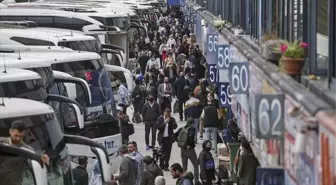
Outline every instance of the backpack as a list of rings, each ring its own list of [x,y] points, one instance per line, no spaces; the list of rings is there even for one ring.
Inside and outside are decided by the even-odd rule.
[[[189,133],[189,129],[191,127],[186,128],[182,128],[179,134],[178,133],[177,142],[178,147],[183,148],[185,148],[187,145],[187,141]]]
[[[190,184],[193,185],[193,181],[189,179],[184,177],[185,178],[183,178],[176,184],[178,185],[182,185],[185,180],[189,181]]]
[[[135,176],[135,180],[137,180],[138,174],[138,164],[136,160],[131,158],[128,158],[131,163],[132,163],[134,170]]]

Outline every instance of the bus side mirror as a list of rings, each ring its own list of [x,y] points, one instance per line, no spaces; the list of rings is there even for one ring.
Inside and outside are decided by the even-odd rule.
[[[69,104],[69,108],[70,122],[74,124],[72,125],[76,125],[79,129],[83,129],[84,127],[84,116],[81,111],[79,106],[75,104]]]
[[[107,183],[111,183],[112,182],[111,177],[112,173],[111,172],[111,168],[109,156],[106,149],[104,148],[103,143],[99,143],[92,140],[88,138],[80,136],[64,134],[64,140],[68,149],[68,153],[73,157],[85,156],[89,158],[94,158],[98,159],[99,164],[101,172],[101,174],[103,182]],[[119,143],[113,143],[116,145],[111,147],[116,147],[120,144]]]

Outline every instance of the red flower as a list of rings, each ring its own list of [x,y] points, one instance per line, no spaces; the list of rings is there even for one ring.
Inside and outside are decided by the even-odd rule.
[[[92,77],[91,72],[85,72],[85,77],[86,81],[91,81],[92,79]]]
[[[307,48],[308,46],[308,44],[304,42],[301,42],[300,45],[301,48]]]
[[[283,44],[281,44],[280,49],[281,53],[284,53],[287,49],[287,45]]]

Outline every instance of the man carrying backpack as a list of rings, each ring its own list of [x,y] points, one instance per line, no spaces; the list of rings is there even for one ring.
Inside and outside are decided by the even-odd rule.
[[[119,149],[119,154],[121,155],[122,159],[119,169],[119,175],[114,176],[113,179],[119,181],[119,185],[135,185],[136,183],[137,176],[138,172],[138,168],[137,163],[134,157],[129,154],[128,148],[126,145],[122,145]]]
[[[199,173],[197,157],[195,149],[195,139],[194,139],[196,132],[196,130],[194,126],[194,119],[192,118],[188,118],[186,125],[178,130],[176,133],[177,139],[177,144],[181,149],[181,155],[183,170],[185,173],[187,170],[188,163],[188,159],[190,160],[193,165],[194,169],[195,180],[195,184],[199,183]]]

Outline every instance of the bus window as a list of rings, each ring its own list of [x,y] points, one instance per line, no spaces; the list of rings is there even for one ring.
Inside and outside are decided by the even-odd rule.
[[[54,20],[54,27],[59,28],[69,29],[81,31],[83,27],[88,25],[92,23],[87,22],[87,21],[76,18],[60,17],[55,17]]]
[[[26,20],[27,17],[21,16],[1,16],[1,20],[4,21],[22,21]]]
[[[15,41],[24,45],[41,46],[54,46],[56,45],[52,42],[42,40],[38,39],[34,39],[22,37],[15,36],[10,38],[11,40]]]
[[[28,17],[27,20],[35,22],[39,27],[52,27],[53,23],[53,17],[45,16],[41,17],[43,16],[30,16],[32,17]]]

